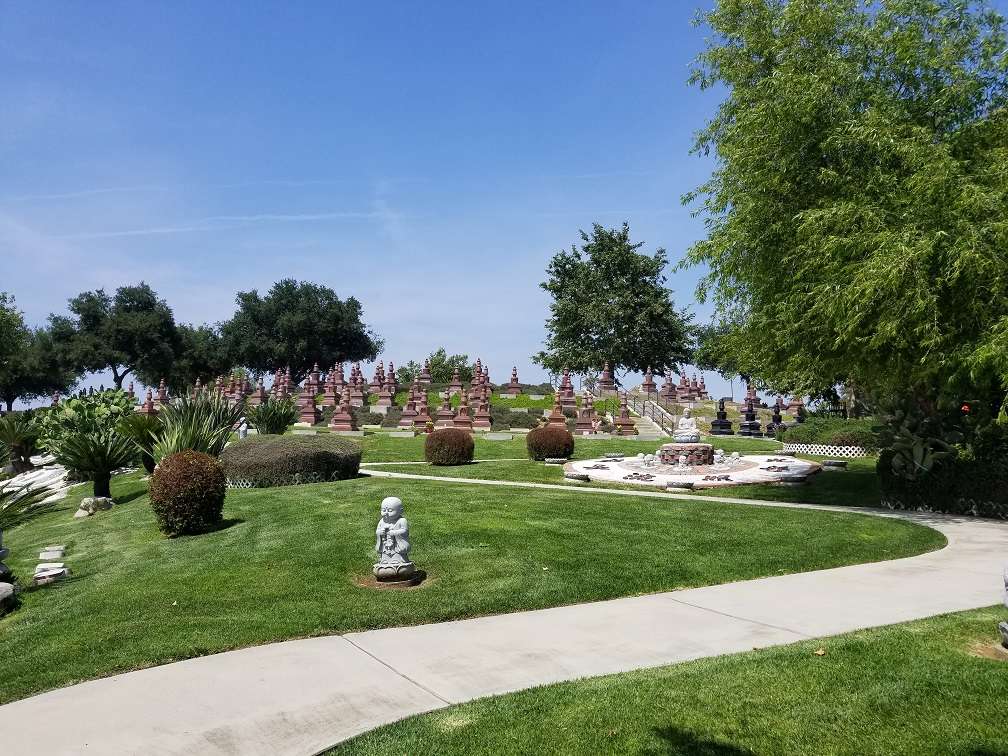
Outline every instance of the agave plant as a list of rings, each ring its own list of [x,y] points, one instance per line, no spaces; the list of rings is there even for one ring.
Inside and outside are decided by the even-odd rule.
[[[15,474],[21,473],[33,468],[30,457],[36,450],[36,445],[39,439],[39,433],[29,413],[10,413],[0,419],[0,441],[12,466]]]
[[[155,465],[153,453],[153,446],[160,437],[164,426],[158,417],[135,412],[121,419],[116,429],[119,434],[133,441],[139,451],[142,463],[148,474],[153,473]]]
[[[242,405],[229,403],[227,399],[215,392],[204,392],[192,397],[184,395],[177,398],[162,408],[159,418],[162,426],[160,433],[152,445],[152,453],[155,461],[159,462],[168,455],[185,450],[194,450],[215,456],[219,455],[229,440],[232,430],[241,418],[243,410]]]
[[[61,464],[70,469],[84,474],[93,480],[95,497],[110,497],[110,482],[112,473],[117,469],[132,464],[137,456],[137,448],[133,441],[117,432],[114,428],[100,428],[72,434],[50,442],[50,450]]]
[[[289,398],[282,399],[268,398],[265,402],[255,407],[249,407],[246,414],[250,422],[260,434],[280,435],[284,433],[289,426],[298,420],[298,409],[294,400]]]

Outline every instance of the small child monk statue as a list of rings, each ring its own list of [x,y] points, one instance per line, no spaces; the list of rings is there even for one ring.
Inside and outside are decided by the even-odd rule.
[[[403,503],[398,497],[386,497],[381,503],[381,519],[377,525],[375,550],[378,556],[378,561],[374,566],[374,575],[379,580],[394,581],[407,580],[416,572],[414,564],[409,561],[410,546],[408,521],[403,515]]]

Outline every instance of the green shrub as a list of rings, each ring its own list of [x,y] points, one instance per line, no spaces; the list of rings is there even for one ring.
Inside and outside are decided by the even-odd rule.
[[[87,479],[93,480],[94,497],[110,497],[110,481],[112,473],[116,470],[134,463],[138,455],[138,449],[131,439],[122,435],[115,429],[103,428],[65,436],[49,442],[49,450],[63,466],[82,474]]]
[[[554,427],[542,427],[530,430],[526,435],[526,444],[530,459],[541,461],[548,458],[570,458],[574,451],[574,436],[567,430]]]
[[[294,400],[289,398],[281,399],[270,397],[258,406],[250,406],[246,408],[246,417],[259,434],[270,435],[281,435],[298,420],[299,411]]]
[[[382,414],[369,411],[368,405],[362,407],[355,407],[351,408],[351,413],[358,428],[360,428],[364,425],[381,425],[385,418]]]
[[[162,532],[170,537],[201,532],[211,529],[221,522],[226,489],[225,475],[221,463],[212,456],[198,451],[186,450],[166,456],[161,460],[150,481],[149,492],[150,503]]]
[[[897,454],[891,449],[884,449],[879,456],[876,469],[880,479],[883,504],[893,509],[930,511],[1004,519],[1008,519],[1008,459],[1003,458],[993,462],[983,462],[964,456],[952,456],[939,458],[930,469],[912,478],[895,474],[892,458]]]
[[[791,425],[779,435],[779,439],[786,443],[801,444],[820,444],[842,446],[858,446],[870,451],[876,451],[879,447],[877,433],[872,429],[876,422],[869,418],[845,420],[841,418],[810,416],[804,423]]]
[[[425,460],[433,465],[459,465],[471,463],[473,459],[474,449],[474,441],[471,433],[465,430],[457,428],[441,428],[428,435],[425,442]]]
[[[116,428],[117,432],[122,436],[131,440],[139,451],[142,464],[148,474],[153,473],[155,465],[153,454],[153,446],[162,431],[161,421],[156,417],[137,412],[133,412],[122,418]]]
[[[539,413],[523,412],[511,412],[509,415],[508,427],[513,428],[528,429],[537,427],[541,416]]]
[[[224,397],[213,391],[205,391],[192,398],[184,394],[163,407],[159,415],[162,425],[162,430],[152,449],[155,460],[159,461],[172,454],[187,450],[197,451],[217,457],[229,441],[232,430],[242,416],[243,408],[240,404],[231,405]]]
[[[390,407],[387,412],[383,417],[380,425],[384,428],[397,428],[402,415],[402,407]]]
[[[5,460],[9,460],[15,474],[23,473],[33,468],[30,457],[35,453],[40,434],[39,430],[30,413],[24,412],[18,413],[10,413],[0,418],[0,445],[3,449]]]
[[[341,480],[357,477],[362,453],[358,445],[343,437],[330,434],[313,435],[256,435],[232,443],[221,453],[221,461],[227,480],[233,485],[250,485],[254,487],[264,487]]]

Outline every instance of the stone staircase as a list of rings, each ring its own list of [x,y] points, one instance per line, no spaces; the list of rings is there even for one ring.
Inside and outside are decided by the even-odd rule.
[[[659,440],[667,437],[667,435],[655,422],[648,418],[637,416],[635,414],[632,418],[637,429],[637,436],[632,437],[641,440]]]

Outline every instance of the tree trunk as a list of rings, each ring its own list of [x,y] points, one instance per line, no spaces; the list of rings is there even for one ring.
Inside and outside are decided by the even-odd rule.
[[[110,485],[111,473],[96,473],[94,477],[94,481],[93,485],[95,497],[102,497],[111,498]]]

